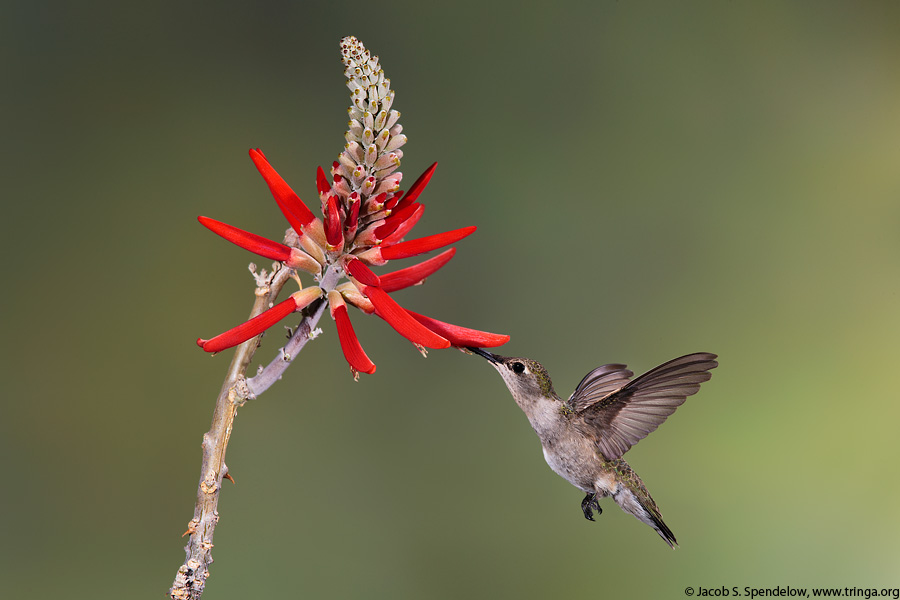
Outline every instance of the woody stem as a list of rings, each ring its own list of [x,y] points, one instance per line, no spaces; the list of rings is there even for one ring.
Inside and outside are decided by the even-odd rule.
[[[244,376],[257,348],[260,336],[249,339],[237,347],[218,396],[210,429],[203,435],[201,473],[193,517],[189,523],[187,533],[191,535],[185,548],[186,556],[169,591],[169,596],[176,600],[198,600],[202,595],[212,561],[213,534],[219,518],[217,507],[222,481],[228,472],[224,459],[237,409],[248,399],[262,393],[276,380],[310,338],[309,334],[314,329],[328,303],[320,301],[310,307],[312,313],[305,317],[291,339],[276,359],[263,372],[272,369],[265,385],[255,383],[252,389]],[[250,318],[257,316],[270,307],[291,275],[291,269],[282,267],[269,275],[264,285],[258,287]],[[328,269],[323,277],[323,286],[328,282],[332,288],[342,273]],[[258,380],[258,376],[249,381]],[[277,376],[270,378],[277,371]]]

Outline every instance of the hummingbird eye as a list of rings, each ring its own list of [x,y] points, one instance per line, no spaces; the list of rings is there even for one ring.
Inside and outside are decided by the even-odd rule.
[[[525,367],[523,363],[519,362],[514,362],[512,365],[512,370],[517,374],[521,374],[525,371]]]

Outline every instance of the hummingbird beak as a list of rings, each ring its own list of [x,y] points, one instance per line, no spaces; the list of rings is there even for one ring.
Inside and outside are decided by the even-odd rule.
[[[479,355],[483,357],[492,363],[497,364],[499,363],[497,356],[480,348],[472,347],[466,347],[465,349],[470,353]]]

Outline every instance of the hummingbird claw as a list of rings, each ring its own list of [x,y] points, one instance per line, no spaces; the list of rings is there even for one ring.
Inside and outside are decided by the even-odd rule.
[[[584,499],[582,500],[581,505],[582,510],[586,519],[590,521],[595,521],[592,508],[597,510],[598,514],[602,514],[602,508],[600,507],[595,493],[587,493]]]

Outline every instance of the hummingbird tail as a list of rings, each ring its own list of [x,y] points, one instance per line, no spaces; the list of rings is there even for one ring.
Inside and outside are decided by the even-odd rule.
[[[663,521],[660,515],[656,514],[650,513],[650,517],[652,521],[652,525],[657,532],[669,546],[673,549],[677,546],[677,540],[672,532]]]
[[[614,501],[626,512],[630,513],[642,522],[652,527],[673,550],[678,545],[675,536],[663,521],[662,516],[657,506],[639,477],[624,460],[620,459],[614,462],[618,478],[616,489],[612,494]]]
[[[677,545],[677,541],[673,533],[664,522],[655,503],[644,488],[642,494],[636,494],[625,486],[621,486],[617,492],[613,494],[613,498],[624,511],[631,514],[644,523],[652,527],[673,550]]]

